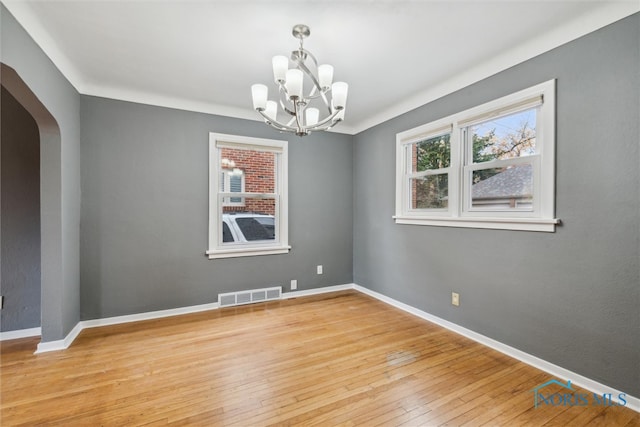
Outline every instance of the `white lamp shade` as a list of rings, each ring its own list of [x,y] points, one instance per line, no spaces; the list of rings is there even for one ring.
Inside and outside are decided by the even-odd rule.
[[[338,109],[346,107],[346,102],[348,90],[348,84],[344,82],[337,82],[332,84],[332,97],[333,105]]]
[[[255,84],[251,86],[253,102],[254,109],[259,110],[265,110],[267,102],[268,90],[267,86],[262,84]]]
[[[323,64],[318,67],[318,78],[321,89],[327,89],[332,86],[333,74],[333,70],[334,72],[333,66],[327,64]]]
[[[277,110],[277,103],[274,101],[269,100],[266,104],[265,114],[270,118],[273,120],[276,120]]]
[[[295,97],[301,98],[303,91],[303,74],[301,70],[295,69],[287,70],[286,75],[285,87],[290,98]]]
[[[306,120],[306,125],[308,126],[312,126],[318,123],[319,115],[319,110],[316,108],[307,108],[305,112]]]
[[[281,55],[273,56],[272,60],[274,79],[276,82],[285,81],[286,77],[286,73],[288,69],[288,57]]]

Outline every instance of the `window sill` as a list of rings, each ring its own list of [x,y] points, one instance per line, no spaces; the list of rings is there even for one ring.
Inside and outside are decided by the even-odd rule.
[[[428,217],[392,216],[397,224],[423,225],[434,226],[491,229],[529,231],[548,232],[555,232],[556,225],[561,223],[559,219],[521,218],[501,218],[477,217],[473,218],[467,217],[459,217],[455,218],[449,217]]]
[[[268,246],[270,247],[259,248],[255,247],[211,250],[206,251],[206,254],[209,259],[218,259],[240,257],[244,257],[265,255],[284,254],[289,252],[292,246]]]

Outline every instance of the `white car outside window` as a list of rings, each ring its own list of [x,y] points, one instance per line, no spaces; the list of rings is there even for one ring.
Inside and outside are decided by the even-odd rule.
[[[243,243],[250,242],[270,241],[275,239],[275,218],[271,215],[244,212],[240,213],[227,213],[222,215],[223,223],[223,243],[239,242]]]

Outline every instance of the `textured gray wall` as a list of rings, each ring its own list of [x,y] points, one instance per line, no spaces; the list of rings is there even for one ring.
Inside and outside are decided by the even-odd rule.
[[[640,396],[640,242],[639,161],[640,15],[635,15],[357,135],[354,141],[354,282],[635,396]],[[554,234],[545,233],[399,225],[394,224],[395,134],[547,80],[557,77],[557,178],[556,213],[563,223]],[[457,308],[450,304],[452,290],[460,293],[461,305]]]
[[[352,282],[352,137],[347,135],[321,133],[302,138],[275,132],[261,123],[92,97],[82,96],[82,176],[81,295],[83,320],[216,302],[218,293],[279,285],[288,290],[291,279],[297,279],[300,290]],[[289,140],[289,232],[292,249],[290,254],[211,260],[204,256],[208,241],[208,146],[209,132]],[[316,264],[324,264],[324,275],[316,275]]]
[[[5,299],[4,307],[0,313],[0,331],[8,331],[36,327],[40,326],[40,245],[40,191],[39,187],[40,171],[40,144],[38,128],[34,119],[10,93],[2,88],[0,100],[1,106],[1,170],[0,190],[2,207],[0,236],[1,246],[1,280],[0,290]]]
[[[41,129],[41,183],[42,252],[41,265],[42,280],[41,315],[42,341],[62,340],[78,322],[80,309],[79,288],[80,162],[80,117],[79,113],[80,99],[77,92],[44,53],[17,22],[4,6],[0,4],[0,18],[1,62],[14,69],[35,97],[35,102],[44,107],[57,123],[52,128]],[[56,135],[46,134],[52,130]]]

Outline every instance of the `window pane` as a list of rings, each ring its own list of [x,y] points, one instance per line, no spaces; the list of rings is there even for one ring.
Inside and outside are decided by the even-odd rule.
[[[499,209],[532,208],[533,198],[533,169],[531,164],[512,166],[502,168],[496,168],[477,170],[472,172],[472,208],[478,208]]]
[[[229,242],[233,242],[234,240],[229,227],[227,224],[228,223],[223,222],[223,243]]]
[[[477,163],[500,159],[516,158],[536,154],[536,113],[538,109],[534,108],[498,118],[468,127],[468,133],[472,139],[472,154],[473,162]]]
[[[275,219],[276,207],[276,199],[272,198],[256,197],[243,197],[245,204],[242,206],[225,206],[223,209],[222,219],[223,227],[223,243],[240,243],[268,241],[272,241],[276,239]],[[229,235],[230,240],[225,240],[227,232]]]
[[[235,219],[246,240],[249,241],[270,240],[274,239],[274,233],[270,232],[266,227],[254,218],[248,217]]]
[[[223,242],[238,243],[269,241],[275,239],[275,217],[271,214],[246,211],[248,212],[242,212],[224,213],[222,217],[223,227]],[[275,200],[261,200],[271,203],[271,209],[263,209],[273,211],[275,206]],[[253,199],[247,198],[248,202]]]
[[[450,163],[450,134],[445,134],[421,141],[411,145],[411,169],[413,173],[429,170],[439,169],[449,167]]]
[[[224,172],[224,171],[220,173],[220,192],[242,192],[242,182],[244,178],[244,174],[239,170],[235,172]],[[243,199],[240,197],[233,197],[229,198],[225,198],[223,201],[223,206],[238,205],[243,206]]]
[[[411,205],[412,209],[439,209],[448,207],[448,174],[440,174],[410,179],[411,189]]]
[[[253,150],[249,150],[230,148],[222,148],[220,153],[221,163],[221,170],[232,176],[236,176],[235,181],[235,185],[241,185],[241,181],[239,177],[242,176],[245,182],[245,192],[262,193],[275,193],[275,184],[276,154],[272,152]],[[233,192],[234,180],[232,177],[228,191]]]
[[[232,175],[228,178],[230,178],[230,185],[229,192],[233,192],[237,193],[242,192],[242,182],[243,176],[241,175]],[[242,202],[242,198],[238,197],[234,197],[230,198],[230,203],[240,203]]]
[[[256,221],[260,223],[269,234],[271,240],[275,238],[275,218],[270,216],[260,216],[255,218]]]

